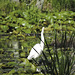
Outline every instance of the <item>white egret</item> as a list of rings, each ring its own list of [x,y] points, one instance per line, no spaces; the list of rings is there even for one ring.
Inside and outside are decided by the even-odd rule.
[[[35,45],[34,46],[31,50],[29,56],[28,55],[27,59],[30,60],[33,58],[35,59],[35,58],[39,57],[39,56],[42,52],[44,48],[44,34],[43,36],[44,31],[44,27],[42,27],[41,36],[41,42]]]

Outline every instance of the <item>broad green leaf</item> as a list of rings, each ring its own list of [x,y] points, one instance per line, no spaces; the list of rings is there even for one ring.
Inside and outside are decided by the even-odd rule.
[[[26,33],[31,33],[31,30],[29,29],[24,29],[26,30],[21,30]]]
[[[25,19],[21,18],[17,18],[17,23],[19,23],[23,21]]]
[[[1,29],[5,32],[8,32],[6,31],[10,28],[9,27],[5,25],[1,25]]]
[[[6,75],[11,75],[16,72],[15,71],[14,69],[13,69]]]

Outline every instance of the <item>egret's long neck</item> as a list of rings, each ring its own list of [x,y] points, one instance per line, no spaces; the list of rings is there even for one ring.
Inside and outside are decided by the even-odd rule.
[[[44,30],[42,28],[41,35],[41,42],[40,42],[42,50],[43,50],[44,46],[44,34],[43,36]]]

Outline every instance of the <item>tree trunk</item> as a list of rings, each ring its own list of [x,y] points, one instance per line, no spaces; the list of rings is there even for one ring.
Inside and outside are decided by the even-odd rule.
[[[36,6],[40,9],[42,9],[43,8],[44,0],[37,0]]]

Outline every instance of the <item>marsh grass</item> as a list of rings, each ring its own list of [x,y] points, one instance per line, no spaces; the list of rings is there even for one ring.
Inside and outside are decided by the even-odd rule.
[[[42,68],[43,71],[41,72],[45,75],[45,74],[52,75],[73,75],[74,73],[73,66],[74,68],[74,48],[73,44],[74,38],[74,33],[73,33],[70,35],[68,36],[70,37],[69,41],[70,41],[68,45],[67,40],[68,42],[67,35],[67,31],[61,31],[61,40],[60,47],[58,47],[57,43],[58,45],[57,38],[58,40],[57,36],[58,36],[56,31],[54,28],[54,44],[53,51],[50,50],[50,46],[48,44],[46,38],[45,40],[45,44],[47,48],[47,50],[42,52],[43,57],[42,55],[41,58],[41,60],[45,69]],[[46,51],[48,51],[49,59],[47,56]],[[60,56],[59,54],[60,52]]]

